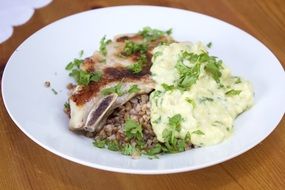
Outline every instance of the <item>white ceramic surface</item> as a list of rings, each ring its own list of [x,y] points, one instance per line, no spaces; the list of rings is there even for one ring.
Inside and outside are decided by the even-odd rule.
[[[0,43],[4,42],[6,40],[12,35],[13,31],[13,27],[21,25],[25,23],[31,18],[34,13],[35,9],[40,8],[50,3],[53,0],[0,0]]]
[[[256,39],[238,28],[214,18],[188,11],[178,9],[146,6],[124,6],[99,9],[81,13],[60,20],[45,27],[34,34],[16,49],[5,69],[2,81],[2,91],[5,105],[12,119],[23,132],[34,141],[48,150],[60,156],[78,163],[92,167],[106,170],[129,173],[149,174],[170,173],[194,170],[216,164],[232,158],[250,149],[267,137],[277,125],[284,113],[285,103],[284,99],[285,95],[285,77],[283,68],[272,52]],[[74,133],[68,130],[68,118],[63,112],[63,105],[67,98],[66,84],[71,81],[64,68],[69,61],[78,56],[80,49],[85,51],[84,56],[89,56],[98,47],[100,38],[105,35],[110,38],[117,34],[135,32],[145,26],[149,26],[161,29],[173,28],[173,35],[175,39],[182,41],[201,41],[207,43],[211,41],[213,45],[210,53],[219,57],[230,67],[235,75],[239,75],[251,81],[255,90],[255,105],[236,120],[233,136],[221,144],[203,148],[195,149],[181,153],[164,155],[157,159],[151,160],[145,157],[135,160],[116,152],[112,152],[108,150],[95,148],[92,144],[92,140]],[[51,87],[57,90],[58,94],[54,95],[50,89],[44,87],[44,81],[51,81]]]

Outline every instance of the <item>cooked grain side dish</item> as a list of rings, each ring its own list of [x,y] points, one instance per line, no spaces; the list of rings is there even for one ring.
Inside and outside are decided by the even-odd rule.
[[[164,31],[147,27],[133,34],[118,35],[112,41],[104,36],[101,40],[99,50],[90,57],[81,60],[84,52],[80,52],[80,58],[75,59],[66,66],[70,76],[74,78],[76,85],[69,84],[70,95],[64,109],[69,115],[69,128],[76,131],[80,131],[87,136],[94,139],[94,145],[99,148],[104,148],[137,158],[142,155],[155,156],[159,154],[181,152],[192,148],[217,144],[231,136],[233,129],[233,123],[235,118],[253,105],[253,89],[249,82],[237,76],[233,76],[224,63],[216,57],[209,54],[208,47],[201,43],[177,42],[171,36],[171,30]]]

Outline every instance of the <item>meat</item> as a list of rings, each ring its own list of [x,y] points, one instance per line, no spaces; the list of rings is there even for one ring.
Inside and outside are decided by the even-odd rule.
[[[82,65],[80,65],[80,69],[87,72],[101,71],[103,77],[97,82],[90,82],[87,86],[78,85],[72,92],[69,98],[70,112],[69,128],[73,130],[84,130],[92,132],[100,130],[105,123],[108,116],[112,113],[114,109],[122,105],[138,94],[149,93],[154,89],[154,83],[150,76],[151,59],[152,57],[151,50],[156,46],[162,42],[172,42],[172,38],[166,35],[164,35],[157,39],[147,43],[147,49],[142,51],[137,51],[131,52],[131,54],[124,51],[128,43],[143,44],[144,40],[142,36],[137,34],[129,34],[115,37],[114,40],[106,45],[106,51],[105,55],[101,52],[97,51],[90,57],[85,59]],[[137,62],[142,56],[144,56],[145,61],[140,72],[135,73],[128,68]],[[136,91],[132,92],[129,90],[133,87],[137,87]]]

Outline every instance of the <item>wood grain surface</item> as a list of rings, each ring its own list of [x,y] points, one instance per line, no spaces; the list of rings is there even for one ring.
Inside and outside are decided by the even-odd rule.
[[[49,152],[33,142],[19,130],[10,118],[4,106],[1,91],[0,109],[0,189],[36,189],[110,189],[177,189],[231,189],[235,190],[242,189],[285,189],[285,121],[284,117],[272,134],[261,143],[249,151],[235,158],[218,165],[195,171],[176,174],[162,175],[132,175],[108,172],[87,167],[68,161]],[[157,5],[181,8],[206,14],[223,20],[237,26],[253,35],[265,44],[278,57],[284,68],[285,64],[285,0],[173,0],[136,0],[132,1],[126,0],[115,1],[93,0],[54,0],[50,5],[36,11],[31,20],[22,26],[15,27],[13,36],[8,40],[0,45],[0,76],[12,52],[29,36],[41,28],[52,22],[64,17],[87,10],[117,5],[140,4]],[[285,83],[280,85],[285,88]]]

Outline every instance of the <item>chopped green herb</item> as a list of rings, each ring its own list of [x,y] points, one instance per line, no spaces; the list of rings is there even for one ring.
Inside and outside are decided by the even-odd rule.
[[[160,144],[155,144],[155,146],[154,146],[148,150],[147,150],[146,154],[152,156],[158,154],[162,151],[162,148]]]
[[[70,104],[67,102],[65,102],[64,107],[64,109],[68,109],[69,111],[70,107]]]
[[[174,85],[169,85],[165,83],[161,84],[161,85],[165,90],[166,91],[170,91],[174,90],[175,86],[174,88]]]
[[[174,127],[178,132],[180,131],[180,127],[181,123],[183,120],[183,119],[181,115],[182,114],[178,114],[174,115],[175,116],[169,118],[169,122],[168,124],[172,127]]]
[[[119,141],[114,140],[110,140],[108,141],[107,142],[107,146],[109,150],[115,151],[119,151],[120,150],[120,146],[118,142]]]
[[[141,55],[135,63],[129,66],[128,65],[128,69],[132,71],[132,72],[136,74],[142,71],[143,67],[143,66],[147,61],[146,55],[142,54],[144,55]]]
[[[191,134],[201,135],[205,135],[205,133],[200,130],[195,130],[197,131],[193,131]]]
[[[106,145],[106,140],[104,140],[96,139],[93,143],[93,145],[99,148],[104,148]]]
[[[143,54],[147,52],[147,48],[148,48],[146,43],[136,43],[132,41],[128,41],[130,40],[126,41],[124,49],[122,53],[123,53],[123,55],[129,56],[133,54],[138,53]]]
[[[68,75],[74,78],[76,82],[80,85],[87,85],[92,81],[97,82],[101,79],[102,75],[102,73],[100,72],[96,72],[90,73],[79,69],[75,69]]]
[[[212,42],[209,42],[207,45],[208,48],[211,48],[212,46]]]
[[[213,102],[215,100],[212,98],[207,97],[203,97],[199,99],[200,103],[202,103],[208,101]]]
[[[235,84],[237,84],[241,83],[241,78],[239,77],[235,77],[236,81],[235,80]]]
[[[168,31],[163,31],[156,29],[154,29],[150,27],[145,27],[140,31],[139,30],[138,34],[142,35],[146,41],[153,41],[158,39],[164,35],[171,35],[172,31],[172,29],[166,30]]]
[[[59,93],[53,88],[51,89],[54,94],[57,95]]]
[[[136,93],[140,91],[140,87],[139,89],[138,85],[132,85],[128,91],[128,93]]]
[[[161,116],[158,116],[160,117],[152,122],[152,123],[157,124],[161,122]]]
[[[185,100],[192,105],[192,106],[194,109],[196,105],[194,100],[189,98],[186,98]]]
[[[115,85],[115,86],[107,88],[102,90],[102,94],[105,96],[110,94],[115,93],[119,96],[121,96],[126,93],[122,91],[122,83],[119,83]]]
[[[155,61],[157,57],[161,56],[162,54],[162,52],[160,51],[158,51],[154,53],[153,56],[153,61]]]
[[[219,83],[220,80],[219,80],[222,75],[221,70],[220,72],[220,68],[218,64],[220,63],[216,62],[212,61],[214,62],[210,62],[205,66],[205,70],[211,74],[215,81]]]
[[[228,96],[232,96],[239,95],[241,92],[241,90],[236,90],[232,89],[230,90],[225,93],[227,97]]]
[[[122,148],[121,153],[125,155],[133,155],[137,150],[135,147],[130,144],[125,144]]]
[[[111,41],[109,38],[107,41],[106,36],[106,34],[100,41],[100,45],[99,49],[101,53],[105,56],[107,55],[107,50],[106,46],[110,43],[111,43]]]
[[[128,69],[132,71],[132,72],[136,74],[141,72],[142,70],[142,64],[141,64],[137,62],[133,64],[129,66],[128,65]]]
[[[79,57],[81,58],[83,56],[84,52],[84,50],[81,50],[79,53]]]
[[[81,59],[77,59],[75,58],[72,62],[68,63],[68,65],[64,68],[67,70],[72,70],[74,67],[79,68],[80,66],[83,62],[83,60]]]
[[[143,136],[142,129],[141,125],[135,121],[131,119],[127,119],[124,126],[124,131],[126,135],[127,138],[132,139],[130,138],[142,139]]]

